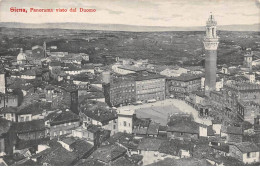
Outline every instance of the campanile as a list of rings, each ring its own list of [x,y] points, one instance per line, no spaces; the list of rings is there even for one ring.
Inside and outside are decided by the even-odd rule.
[[[205,94],[209,96],[210,91],[215,90],[216,88],[216,78],[217,54],[217,50],[219,42],[219,38],[216,33],[216,29],[217,23],[215,20],[213,15],[211,14],[209,18],[206,23],[206,35],[204,38],[204,42],[203,40],[205,51]]]

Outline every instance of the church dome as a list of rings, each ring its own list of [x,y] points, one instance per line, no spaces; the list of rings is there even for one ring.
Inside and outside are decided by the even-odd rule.
[[[23,49],[21,48],[20,52],[17,57],[17,61],[25,61],[26,59],[26,55],[27,54],[23,53]]]

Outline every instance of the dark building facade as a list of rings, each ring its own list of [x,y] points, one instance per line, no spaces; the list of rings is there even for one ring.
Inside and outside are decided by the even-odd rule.
[[[166,91],[165,86],[165,77],[164,77],[160,75],[144,71],[140,72],[126,75],[114,75],[111,80],[111,82],[107,84],[103,84],[103,88],[105,96],[105,100],[108,105],[113,106],[125,105],[134,103],[138,102],[142,103],[151,101],[164,100],[166,95],[165,92]]]
[[[198,75],[187,74],[183,75],[176,77],[167,78],[166,81],[166,95],[172,95],[175,97],[181,98],[185,98],[185,96],[192,92],[197,91],[200,89],[201,83],[201,79],[202,75]]]

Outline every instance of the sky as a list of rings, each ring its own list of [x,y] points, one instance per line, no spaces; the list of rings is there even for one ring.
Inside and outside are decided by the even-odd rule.
[[[130,25],[153,26],[182,26],[186,27],[195,26],[204,26],[206,21],[209,16],[210,12],[212,12],[219,25],[250,24],[255,24],[260,22],[260,0],[73,0],[0,0],[0,22],[13,22],[36,23],[76,22],[100,24],[123,24]],[[10,12],[10,7],[23,8],[27,9],[32,8],[44,9],[68,8],[66,9],[75,8],[96,9],[96,12],[90,13],[85,13],[79,12],[73,13],[69,12],[63,13],[24,13]]]

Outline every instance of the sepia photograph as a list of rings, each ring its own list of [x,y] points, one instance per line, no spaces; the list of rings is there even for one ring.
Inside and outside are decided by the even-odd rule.
[[[260,0],[76,0],[0,0],[0,166],[75,166],[79,167],[86,166],[157,166],[260,166]]]

